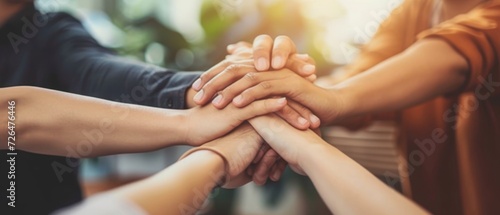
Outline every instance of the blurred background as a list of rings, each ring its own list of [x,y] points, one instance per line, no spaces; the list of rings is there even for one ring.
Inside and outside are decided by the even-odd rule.
[[[287,35],[295,41],[299,51],[310,55],[317,61],[317,73],[321,76],[338,74],[342,72],[342,67],[352,61],[359,52],[359,48],[370,40],[380,24],[402,0],[254,0],[250,1],[234,0],[37,0],[37,6],[43,11],[65,11],[80,19],[91,33],[102,45],[112,49],[121,55],[165,67],[185,71],[204,71],[224,59],[227,45],[240,41],[252,41],[257,35],[268,34],[272,36]],[[307,178],[287,171],[281,181],[276,183],[271,182],[262,187],[251,184],[237,190],[216,190],[200,214],[284,214],[288,215],[301,214],[329,214],[310,182]],[[372,126],[355,132],[339,127],[327,127],[323,129],[324,138],[363,165],[389,185],[399,190],[397,181],[399,176],[394,142],[397,131],[391,122],[376,122]],[[150,175],[173,163],[188,148],[184,147],[175,147],[150,153],[113,156],[84,160],[81,171],[82,182],[86,195],[91,195]]]

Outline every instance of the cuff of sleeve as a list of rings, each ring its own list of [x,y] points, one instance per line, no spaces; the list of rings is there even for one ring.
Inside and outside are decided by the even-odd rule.
[[[161,98],[159,106],[164,108],[173,109],[186,109],[186,94],[188,90],[194,82],[196,80],[201,76],[201,72],[176,72],[171,78],[167,85],[161,93],[160,98]]]
[[[470,73],[466,82],[461,88],[460,90],[451,94],[457,94],[466,91],[472,91],[480,82],[479,77],[491,70],[495,62],[493,45],[488,35],[487,31],[496,28],[497,24],[489,19],[483,19],[483,17],[465,16],[461,16],[452,20],[445,22],[434,28],[420,33],[417,37],[418,39],[433,38],[439,38],[446,42],[459,54],[468,62]]]

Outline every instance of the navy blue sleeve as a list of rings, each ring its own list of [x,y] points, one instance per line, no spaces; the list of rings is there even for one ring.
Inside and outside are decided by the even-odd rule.
[[[55,50],[51,50],[54,72],[58,80],[57,82],[62,84],[61,88],[68,92],[122,102],[173,109],[186,109],[186,93],[190,86],[199,76],[200,72],[178,72],[146,64],[122,57],[117,56],[113,53],[99,44],[84,28],[79,21],[68,15],[62,14],[52,20],[56,23],[52,30],[54,37],[49,39],[48,47],[55,47]]]

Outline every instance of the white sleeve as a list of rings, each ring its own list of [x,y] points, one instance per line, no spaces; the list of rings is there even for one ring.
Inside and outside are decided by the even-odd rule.
[[[147,213],[138,206],[131,202],[127,200],[114,195],[105,194],[101,194],[87,199],[81,203],[57,211],[52,215],[86,215],[90,214],[95,215],[107,215],[111,214],[130,215],[147,215]]]

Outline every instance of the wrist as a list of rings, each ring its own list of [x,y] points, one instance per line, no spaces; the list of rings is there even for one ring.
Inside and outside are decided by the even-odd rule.
[[[327,100],[332,101],[330,108],[334,108],[334,111],[330,111],[331,114],[327,120],[327,123],[333,123],[346,118],[353,116],[356,109],[358,105],[355,104],[355,98],[352,94],[350,90],[343,88],[331,88],[327,90],[327,95],[328,93]]]
[[[326,162],[331,159],[331,156],[335,156],[338,150],[336,148],[325,142],[315,144],[311,144],[307,147],[305,147],[299,158],[298,164],[306,174],[306,175],[310,176],[313,172],[318,169],[317,167],[321,165],[325,165],[325,161]]]
[[[200,157],[203,157],[204,162],[203,162],[206,167],[212,170],[211,178],[218,186],[222,186],[225,182],[228,174],[227,169],[227,163],[225,159],[222,155],[215,151],[205,148],[195,148],[192,152],[180,158],[179,160],[191,157],[197,159],[195,160],[200,160]]]
[[[192,114],[192,109],[187,109],[189,110],[182,110],[178,116],[178,122],[179,122],[176,127],[177,129],[178,135],[181,139],[181,143],[189,145],[192,146],[196,146],[192,141],[191,142],[192,138],[190,138],[190,132],[188,131],[192,130],[191,126],[190,117]]]
[[[321,151],[327,150],[330,145],[323,141],[311,141],[309,140],[305,146],[301,148],[301,152],[298,155],[297,160],[297,164],[307,173],[306,169],[311,168],[314,157],[318,155]]]

